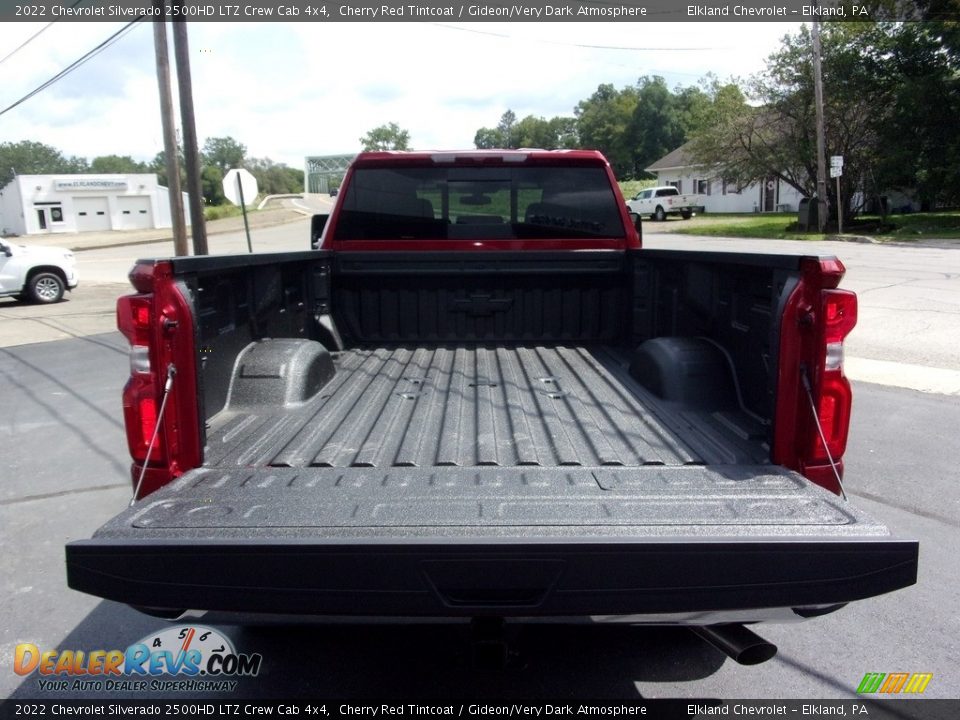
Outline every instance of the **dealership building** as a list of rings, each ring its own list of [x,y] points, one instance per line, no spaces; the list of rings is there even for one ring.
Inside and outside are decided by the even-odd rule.
[[[138,174],[18,175],[0,191],[0,235],[28,235],[95,231],[167,228],[172,226],[168,189],[159,185],[155,173]],[[183,194],[183,203],[187,207],[187,195]]]

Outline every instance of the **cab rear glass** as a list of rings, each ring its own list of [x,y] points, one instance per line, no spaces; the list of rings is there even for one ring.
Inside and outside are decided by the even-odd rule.
[[[355,168],[343,199],[335,231],[336,240],[401,240],[540,239],[624,238],[625,234],[618,201],[604,167],[551,167],[446,167]]]

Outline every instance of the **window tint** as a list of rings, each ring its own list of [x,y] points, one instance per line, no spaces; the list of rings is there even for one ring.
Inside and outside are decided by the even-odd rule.
[[[357,168],[346,192],[335,232],[336,239],[568,239],[590,237],[624,237],[619,207],[603,167],[525,167],[426,167],[390,169]]]

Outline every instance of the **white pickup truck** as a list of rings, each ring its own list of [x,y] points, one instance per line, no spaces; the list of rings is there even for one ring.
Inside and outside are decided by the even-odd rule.
[[[660,186],[642,190],[631,200],[627,202],[630,211],[642,215],[649,215],[653,220],[664,221],[668,215],[679,215],[684,219],[688,219],[698,212],[703,212],[704,204],[700,195],[694,194],[680,194],[677,188],[672,186]]]
[[[56,247],[26,246],[0,240],[0,297],[12,296],[38,303],[55,303],[61,300],[66,290],[75,288],[78,283],[74,255],[70,250]]]

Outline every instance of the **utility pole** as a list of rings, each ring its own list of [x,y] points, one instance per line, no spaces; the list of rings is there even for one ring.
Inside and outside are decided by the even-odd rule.
[[[185,220],[183,211],[180,181],[178,152],[172,102],[166,29],[165,21],[161,19],[153,22],[156,62],[160,101],[170,207],[174,238],[174,253],[178,256],[185,256],[189,254],[186,238]],[[155,7],[159,5],[162,19],[163,3],[155,3]]]
[[[818,229],[822,234],[827,218],[828,213],[825,154],[824,120],[821,57],[820,26],[819,21],[813,20],[812,28],[813,65],[815,100],[816,128],[818,223]]]
[[[191,231],[194,255],[209,255],[203,209],[203,199],[200,174],[200,168],[194,112],[187,32],[187,25],[185,21],[173,21],[173,33],[182,127],[191,222]],[[183,7],[183,0],[178,0],[177,4]]]

